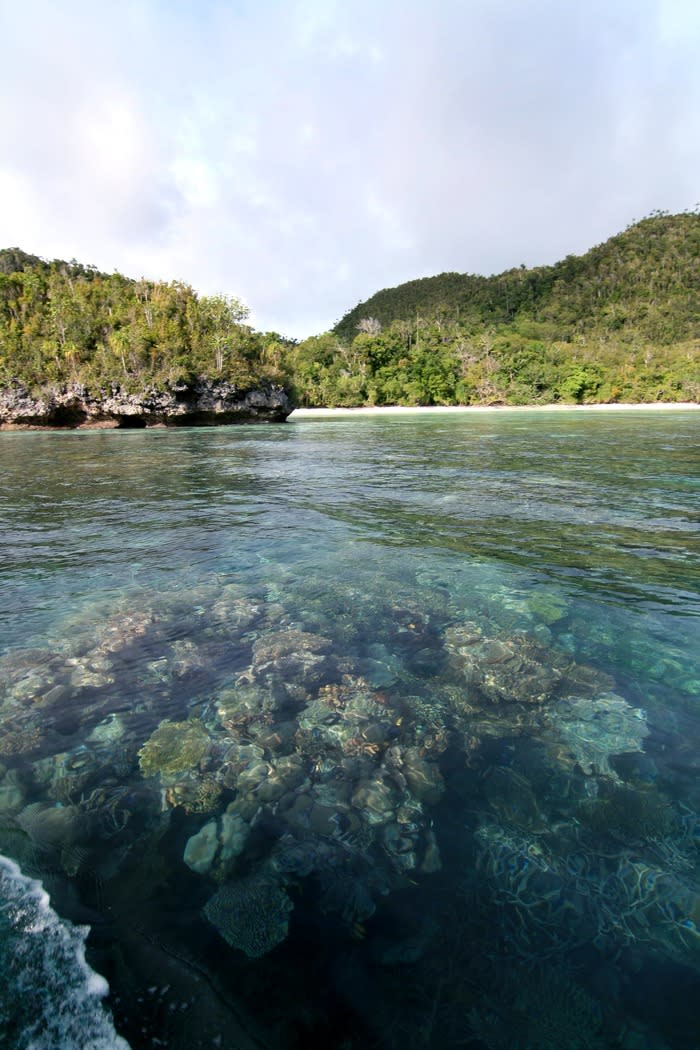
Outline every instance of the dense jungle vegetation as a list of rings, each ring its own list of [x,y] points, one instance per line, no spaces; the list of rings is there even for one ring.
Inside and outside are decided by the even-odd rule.
[[[309,406],[487,404],[514,404],[700,400],[700,212],[675,215],[656,213],[581,256],[571,256],[552,266],[513,269],[491,277],[450,273],[414,281],[379,292],[347,313],[333,330],[298,343],[245,325],[247,311],[237,298],[198,295],[187,284],[136,281],[71,262],[48,262],[14,249],[0,251],[0,387],[18,379],[32,387],[75,381],[100,388],[113,384],[132,389],[190,381],[197,376],[218,377],[248,388],[267,380],[284,383],[299,404]]]
[[[530,404],[552,402],[583,402],[700,400],[700,212],[675,215],[656,213],[579,257],[570,256],[553,266],[514,269],[489,277],[450,273],[414,281],[379,292],[346,314],[331,333],[306,341],[294,349],[294,377],[300,403],[312,405],[393,404]]]
[[[199,296],[187,283],[132,280],[118,273],[106,274],[76,262],[46,261],[15,248],[0,251],[0,387],[17,380],[34,390],[54,384],[77,383],[100,389],[118,385],[123,389],[139,391],[148,386],[162,387],[190,381],[200,376],[231,381],[244,390],[266,381],[285,381],[281,365],[288,343],[276,336],[257,332],[244,323],[249,311],[238,299],[230,296]]]

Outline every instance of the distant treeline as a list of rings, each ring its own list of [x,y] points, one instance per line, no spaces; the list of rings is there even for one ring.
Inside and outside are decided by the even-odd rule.
[[[346,314],[333,331],[297,343],[273,333],[259,333],[244,323],[248,312],[238,299],[227,296],[198,296],[188,284],[131,280],[117,273],[109,275],[75,262],[45,261],[16,249],[0,251],[0,387],[16,379],[34,388],[77,380],[87,385],[162,386],[203,377],[226,379],[248,389],[270,380],[284,384],[298,403],[306,406],[506,404],[700,400],[700,213],[688,212],[678,215],[654,214],[579,257],[570,256],[553,266],[515,269],[490,277],[449,273],[381,291]]]

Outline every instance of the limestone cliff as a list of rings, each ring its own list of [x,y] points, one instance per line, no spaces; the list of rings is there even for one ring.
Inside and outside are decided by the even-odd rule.
[[[114,385],[108,390],[91,390],[78,384],[47,388],[35,394],[18,382],[0,391],[0,428],[4,430],[42,427],[69,429],[93,427],[131,429],[158,426],[204,426],[248,422],[283,422],[291,412],[293,407],[284,388],[269,384],[253,390],[242,390],[227,382],[202,379],[189,384],[180,384],[164,389],[149,388],[137,393],[129,393]]]

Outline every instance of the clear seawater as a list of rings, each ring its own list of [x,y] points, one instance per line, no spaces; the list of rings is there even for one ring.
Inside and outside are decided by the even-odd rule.
[[[0,849],[0,967],[0,1042],[6,1047],[173,1047],[366,1048],[549,1047],[696,1048],[700,1042],[700,412],[565,411],[306,419],[274,425],[140,432],[37,432],[0,435]],[[26,1011],[33,987],[45,1013]]]

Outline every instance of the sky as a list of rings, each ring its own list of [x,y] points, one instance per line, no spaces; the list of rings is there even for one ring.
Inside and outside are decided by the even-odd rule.
[[[233,294],[248,304],[255,326],[299,338],[327,330],[349,309],[381,288],[446,271],[492,274],[517,265],[544,265],[587,250],[655,210],[684,211],[700,201],[700,3],[696,0],[106,0],[0,0],[0,247],[16,246],[46,258],[71,258],[134,277],[185,281],[204,294]]]

